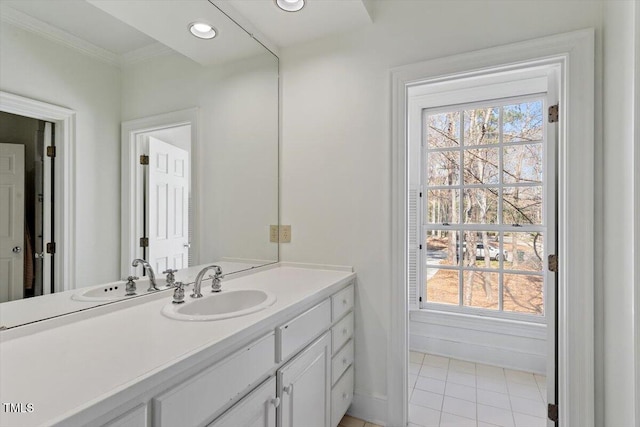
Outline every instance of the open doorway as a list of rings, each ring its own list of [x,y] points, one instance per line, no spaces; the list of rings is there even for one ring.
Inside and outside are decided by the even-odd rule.
[[[474,425],[485,422],[491,425],[547,427],[547,404],[555,406],[555,311],[556,291],[555,274],[547,259],[556,255],[556,148],[557,120],[552,113],[558,102],[558,67],[550,66],[520,69],[516,72],[490,74],[482,79],[457,79],[446,85],[418,85],[409,90],[409,127],[416,130],[409,139],[409,243],[409,288],[410,302],[409,325],[409,421],[418,425],[431,425],[436,418],[441,425]]]
[[[53,202],[53,164],[55,155],[54,136],[54,124],[46,121],[0,111],[0,167],[2,219],[2,232],[0,236],[0,275],[3,279],[0,290],[0,302],[4,302],[48,294],[54,291],[54,266],[53,259],[55,251],[52,246]]]
[[[131,264],[133,259],[142,258],[148,261],[156,271],[161,272],[170,269],[179,269],[194,265],[198,259],[197,244],[198,237],[194,235],[193,228],[198,219],[197,210],[197,200],[191,195],[196,194],[197,178],[194,174],[197,160],[198,110],[194,108],[130,121],[122,123],[122,239],[121,273],[124,277],[137,274]]]

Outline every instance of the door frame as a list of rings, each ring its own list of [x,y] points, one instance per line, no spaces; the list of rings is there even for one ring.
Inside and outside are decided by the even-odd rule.
[[[142,186],[142,176],[140,170],[137,166],[139,157],[138,140],[141,135],[148,132],[173,127],[191,125],[191,145],[190,160],[192,204],[193,213],[192,226],[197,230],[201,229],[200,219],[199,176],[200,171],[198,167],[200,137],[198,124],[199,108],[195,107],[188,109],[166,113],[123,122],[121,126],[121,255],[120,269],[122,278],[133,274],[135,270],[131,265],[132,259],[141,257],[142,253],[137,242],[142,232],[139,218],[142,218],[141,190]],[[195,232],[191,244],[192,259],[197,263],[200,252],[200,238]]]
[[[559,423],[563,425],[593,426],[595,421],[594,406],[594,235],[594,117],[594,58],[595,34],[593,28],[577,31],[414,64],[392,70],[391,163],[392,174],[391,201],[391,290],[387,361],[387,425],[406,425],[408,420],[408,316],[407,277],[408,225],[407,196],[408,192],[407,163],[408,155],[407,88],[416,84],[435,83],[463,77],[471,77],[532,66],[537,63],[555,63],[561,67],[560,119],[558,137],[558,203],[557,242],[559,259],[558,286],[558,385]]]
[[[53,225],[54,229],[53,240],[56,244],[56,251],[54,259],[54,279],[55,292],[70,290],[75,288],[75,270],[76,257],[75,240],[76,232],[75,209],[76,205],[75,196],[75,153],[76,141],[75,132],[76,112],[67,108],[6,92],[0,90],[0,111],[55,123],[56,165],[54,175],[54,183],[55,199],[53,203],[54,220]]]

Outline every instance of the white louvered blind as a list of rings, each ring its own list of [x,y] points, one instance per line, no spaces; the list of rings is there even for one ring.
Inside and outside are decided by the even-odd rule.
[[[409,309],[419,309],[418,298],[418,277],[419,273],[418,264],[419,255],[418,246],[418,190],[412,187],[409,191],[409,218],[408,241],[409,245],[408,252],[408,299]]]

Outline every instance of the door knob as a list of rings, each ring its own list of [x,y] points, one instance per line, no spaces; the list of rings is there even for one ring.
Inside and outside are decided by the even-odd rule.
[[[183,244],[183,247],[188,248],[190,248],[190,243],[187,243]]]
[[[15,246],[12,250],[12,252],[17,254],[22,252],[22,248],[19,246]]]

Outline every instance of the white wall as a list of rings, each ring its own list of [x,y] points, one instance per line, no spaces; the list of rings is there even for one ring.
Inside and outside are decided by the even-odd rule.
[[[79,238],[76,245],[76,282],[78,287],[112,281],[119,277],[120,223],[120,155],[119,131],[120,123],[120,73],[118,69],[69,48],[3,22],[1,26],[0,49],[2,56],[0,63],[0,90],[68,108],[76,112],[76,228],[75,233]]]
[[[200,259],[197,263],[219,260],[223,257],[268,260],[277,260],[277,244],[269,242],[269,224],[276,224],[278,219],[277,192],[278,186],[277,163],[278,118],[277,113],[278,81],[277,60],[269,54],[215,67],[204,67],[180,55],[176,54],[158,57],[151,60],[125,67],[122,74],[122,119],[125,121],[199,106],[199,119],[200,147],[194,147],[197,163],[193,165],[200,170],[194,190],[199,201],[195,206],[203,215],[195,232],[198,238]]]
[[[285,49],[281,52],[282,102],[281,223],[292,224],[293,243],[281,245],[281,260],[353,265],[358,275],[356,309],[356,403],[353,408],[354,414],[362,415],[369,398],[386,399],[386,361],[390,288],[399,284],[390,283],[390,68],[434,58],[595,26],[599,37],[602,26],[602,4],[595,1],[557,1],[552,3],[535,1],[394,1],[374,1],[374,24],[347,34]]]
[[[603,199],[604,218],[603,266],[603,289],[604,337],[603,341],[604,355],[604,385],[603,394],[605,413],[605,425],[610,426],[637,426],[640,420],[635,418],[636,405],[640,405],[635,394],[634,358],[640,357],[634,348],[634,298],[633,279],[640,266],[634,264],[634,246],[638,231],[633,229],[634,219],[639,213],[634,210],[633,174],[634,170],[634,115],[640,106],[634,96],[636,74],[640,72],[635,61],[637,49],[634,31],[640,29],[636,12],[638,4],[632,1],[605,1],[605,15],[603,41],[604,82],[603,91],[604,120],[603,145],[604,186]]]

